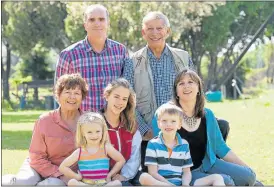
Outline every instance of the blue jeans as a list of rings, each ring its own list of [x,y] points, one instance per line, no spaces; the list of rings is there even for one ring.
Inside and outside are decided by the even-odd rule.
[[[225,185],[228,186],[252,186],[255,184],[256,180],[256,175],[253,171],[253,170],[247,167],[228,162],[225,161],[217,158],[215,163],[209,171],[205,172],[201,167],[196,169],[192,171],[192,178],[191,185],[193,185],[196,180],[203,177],[207,176],[211,174],[220,174],[224,179]]]

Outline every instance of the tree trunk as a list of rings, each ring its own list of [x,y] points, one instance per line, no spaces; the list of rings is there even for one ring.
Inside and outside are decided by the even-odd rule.
[[[38,88],[34,88],[34,92],[33,97],[34,101],[38,101]]]
[[[212,87],[210,86],[216,81],[218,77],[216,77],[217,73],[217,56],[216,52],[210,52],[209,57],[210,55],[210,63],[208,67],[208,73],[207,80],[205,82],[205,89],[208,90],[214,91]]]
[[[4,61],[1,61],[2,71],[3,90],[3,96],[5,100],[10,101],[9,86],[10,67],[11,65],[11,50],[8,43],[4,46],[6,46],[7,54],[6,65],[6,69],[4,69],[3,62]]]

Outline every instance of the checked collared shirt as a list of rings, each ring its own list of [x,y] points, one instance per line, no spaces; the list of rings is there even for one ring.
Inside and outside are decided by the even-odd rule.
[[[87,97],[82,101],[81,108],[83,111],[92,110],[99,111],[105,105],[105,101],[103,98],[103,91],[107,84],[121,76],[124,69],[124,65],[128,62],[129,58],[128,53],[125,46],[115,41],[108,39],[106,41],[104,49],[99,53],[95,52],[86,37],[85,39],[78,42],[72,45],[65,49],[60,53],[56,67],[55,82],[61,75],[65,74],[80,73],[81,75],[86,81],[89,87]]]

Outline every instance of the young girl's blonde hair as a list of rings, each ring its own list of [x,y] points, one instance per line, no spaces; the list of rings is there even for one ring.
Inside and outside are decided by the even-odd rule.
[[[76,147],[82,147],[86,148],[87,144],[87,142],[83,134],[82,130],[82,126],[87,125],[92,125],[95,123],[100,124],[102,128],[102,138],[100,142],[100,146],[106,145],[104,144],[108,142],[108,131],[106,123],[104,119],[99,113],[91,112],[87,112],[80,116],[80,117],[77,123],[76,138]]]
[[[113,90],[119,87],[122,87],[128,89],[130,92],[126,108],[123,110],[120,116],[121,120],[121,122],[127,130],[133,134],[135,133],[137,129],[137,125],[135,117],[136,99],[136,95],[132,88],[131,88],[130,84],[126,79],[122,78],[117,78],[119,79],[114,80],[110,83],[107,86],[104,90],[104,96],[105,98],[110,95]]]

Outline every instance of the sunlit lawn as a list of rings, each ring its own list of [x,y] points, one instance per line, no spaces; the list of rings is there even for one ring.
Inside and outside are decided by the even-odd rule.
[[[249,165],[254,169],[257,174],[257,178],[266,185],[274,185],[274,89],[264,94],[258,98],[246,100],[229,101],[227,100],[221,103],[207,103],[206,106],[214,111],[217,117],[224,118],[230,122],[230,133],[227,142],[230,147]],[[23,161],[28,156],[28,149],[34,122],[43,111],[26,112],[6,112],[2,114],[2,174],[15,173],[17,172]]]

